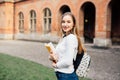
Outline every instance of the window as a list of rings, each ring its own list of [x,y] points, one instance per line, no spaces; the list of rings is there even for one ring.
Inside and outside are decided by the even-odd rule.
[[[34,10],[31,10],[30,13],[30,32],[36,32],[36,14]]]
[[[51,30],[51,13],[50,9],[46,8],[44,10],[44,33],[49,33]]]
[[[24,33],[24,17],[22,12],[20,12],[19,15],[19,31],[20,33]]]

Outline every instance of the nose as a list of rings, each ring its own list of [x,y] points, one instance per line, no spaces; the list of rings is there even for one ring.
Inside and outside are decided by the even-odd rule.
[[[67,25],[67,23],[64,23],[65,28]]]

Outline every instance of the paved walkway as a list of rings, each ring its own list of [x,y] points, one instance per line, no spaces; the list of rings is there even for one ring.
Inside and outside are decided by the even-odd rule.
[[[94,47],[90,44],[85,44],[86,48],[87,48],[87,52],[91,55],[92,59],[90,69],[88,76],[90,78],[93,80],[120,80],[120,46],[112,46],[112,47],[107,49],[103,48],[98,48]],[[14,56],[20,57],[26,59],[42,64],[46,66],[51,67],[51,63],[48,59],[48,53],[44,46],[44,43],[36,42],[25,41],[11,40],[0,40],[0,53],[4,53]]]

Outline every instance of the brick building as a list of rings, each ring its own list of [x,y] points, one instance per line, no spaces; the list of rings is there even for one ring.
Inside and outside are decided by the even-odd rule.
[[[111,46],[111,44],[116,43],[120,43],[120,12],[119,7],[120,9],[119,1],[117,0],[0,0],[0,39],[17,39],[36,40],[40,40],[44,41],[46,40],[53,41],[57,41],[58,38],[57,38],[59,30],[59,23],[61,14],[65,13],[66,12],[71,12],[75,15],[77,22],[77,26],[79,29],[79,33],[81,38],[85,43],[90,42],[88,43],[92,43],[96,46]]]

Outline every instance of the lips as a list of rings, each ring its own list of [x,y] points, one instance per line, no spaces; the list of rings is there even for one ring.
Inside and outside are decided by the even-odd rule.
[[[67,30],[67,27],[63,27],[63,30]]]

